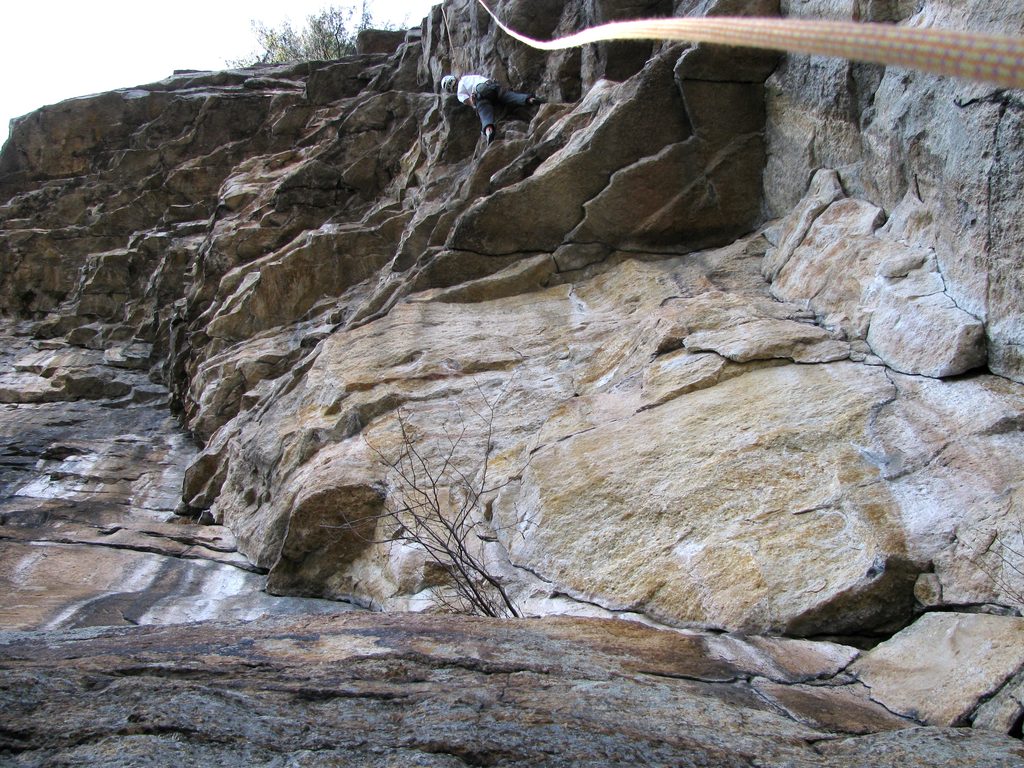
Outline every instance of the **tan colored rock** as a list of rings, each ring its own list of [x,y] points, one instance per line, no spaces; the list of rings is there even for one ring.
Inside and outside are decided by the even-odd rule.
[[[751,188],[762,164],[760,86],[746,83],[712,84],[675,78],[680,51],[671,48],[651,59],[641,72],[621,84],[600,80],[571,112],[553,125],[541,139],[542,145],[559,142],[562,146],[526,178],[473,205],[456,224],[447,243],[450,248],[501,255],[526,251],[553,251],[564,243],[605,243],[631,248],[694,248],[723,244],[753,228],[760,214],[757,203],[738,190]],[[639,217],[630,213],[638,205],[646,213]],[[666,183],[666,179],[683,179],[679,187]]]
[[[136,378],[121,374],[112,367],[106,365],[104,352],[72,347],[57,342],[50,348],[45,348],[19,355],[13,362],[13,372],[0,375],[0,401],[19,403],[39,403],[65,400],[119,398],[126,396],[136,388],[146,389],[146,383]]]
[[[30,333],[94,352],[73,365],[51,349],[3,386],[12,447],[0,471],[16,492],[7,520],[62,510],[56,530],[26,524],[8,543],[94,547],[105,538],[127,552],[254,565],[277,591],[326,595],[395,610],[433,610],[445,575],[418,551],[350,530],[351,515],[394,499],[395,484],[371,447],[395,455],[400,411],[431,459],[481,395],[501,402],[481,455],[478,428],[454,456],[473,475],[483,454],[495,489],[476,511],[481,551],[528,612],[627,613],[639,620],[796,633],[873,632],[906,624],[920,601],[939,609],[963,603],[1006,613],[1022,591],[1011,560],[1024,451],[1019,386],[979,371],[983,335],[991,369],[1013,377],[1018,312],[1015,111],[986,88],[836,61],[645,43],[596,47],[555,57],[515,50],[474,23],[446,32],[440,10],[390,58],[380,55],[217,73],[183,72],[158,84],[56,105],[20,122],[0,161],[0,309],[32,319]],[[165,444],[155,425],[138,435],[125,414],[168,397],[141,372],[168,384],[175,412],[204,446],[184,479],[182,513],[230,525],[239,545],[233,553],[147,525],[112,524],[102,503],[160,516],[178,506],[177,474],[162,466],[139,473],[140,457]],[[501,141],[484,148],[472,110],[431,90],[454,60],[543,93],[554,102],[503,119]],[[546,36],[629,11],[618,2],[538,8],[510,0],[498,12]],[[931,0],[919,9],[874,2],[860,16],[915,24],[1012,25],[1017,12],[962,9]],[[117,399],[105,413],[121,441],[50,435],[90,407]],[[37,444],[22,419],[54,398],[69,398]],[[816,0],[780,11],[849,17],[849,6]],[[752,12],[751,4],[728,0],[675,10],[703,14]],[[770,73],[768,111],[761,114],[761,79]],[[762,210],[781,219],[757,233]],[[694,251],[742,235],[732,246]],[[17,357],[0,350],[7,372]]]
[[[854,367],[832,366],[799,370],[791,367],[755,371],[679,398],[630,418],[585,429],[566,424],[560,434],[541,434],[546,447],[536,451],[516,491],[501,494],[502,524],[524,526],[530,532],[507,542],[513,560],[583,597],[619,609],[641,610],[666,621],[801,633],[887,622],[886,613],[909,600],[913,584],[902,563],[906,555],[897,520],[887,518],[883,487],[872,481],[873,469],[849,446],[863,440],[869,413],[892,394],[885,376]],[[806,412],[807,422],[792,420],[810,391],[828,392],[829,411],[816,406]],[[791,469],[774,475],[770,485],[757,481],[767,467],[784,465]],[[788,414],[784,425],[775,414]]]
[[[195,449],[166,411],[166,390],[151,384],[143,373],[127,368],[107,366],[104,352],[71,348],[58,341],[28,343],[27,339],[12,334],[9,322],[0,327],[4,353],[19,371],[7,377],[35,377],[44,382],[64,382],[51,388],[43,401],[0,409],[0,486],[5,490],[0,501],[0,624],[6,630],[38,630],[105,625],[160,624],[227,618],[241,619],[294,610],[346,610],[350,605],[269,597],[262,591],[265,579],[260,569],[238,552],[233,534],[223,527],[186,524],[174,515],[181,502],[182,474]],[[97,390],[92,398],[82,399],[68,383],[82,383],[84,370],[99,382],[115,378],[126,383],[133,397],[113,399],[109,388]],[[150,387],[158,397],[146,397]]]
[[[926,608],[933,608],[942,604],[942,587],[941,582],[935,573],[924,573],[919,576],[915,584],[914,593],[915,598],[919,604]]]
[[[922,617],[910,627],[865,654],[851,666],[851,672],[871,690],[871,697],[891,711],[934,725],[964,725],[980,703],[989,698],[1024,667],[1024,619],[976,614],[931,613]]]
[[[0,588],[3,625],[46,632],[3,642],[7,749],[30,761],[247,765],[339,761],[398,764],[584,762],[803,765],[1019,765],[1019,742],[962,728],[918,728],[892,709],[1008,732],[1020,721],[1019,619],[961,618],[938,668],[902,670],[938,645],[926,619],[867,654],[837,643],[737,634],[740,630],[809,636],[876,633],[903,627],[920,608],[1019,609],[1024,419],[1019,377],[1020,116],[1006,96],[982,87],[840,61],[636,42],[550,56],[513,46],[475,22],[447,28],[438,7],[390,58],[382,54],[219,73],[182,72],[161,83],[56,105],[18,122],[0,160],[0,308],[37,339],[32,354],[0,344]],[[264,614],[344,609],[296,595],[333,597],[391,611],[437,611],[451,576],[381,523],[380,510],[400,496],[394,472],[381,464],[404,446],[398,418],[424,457],[486,483],[470,544],[527,614],[567,613],[690,626],[684,635],[621,622],[558,619],[504,624],[428,616],[259,620]],[[547,95],[553,103],[503,119],[500,142],[482,147],[473,111],[431,90],[453,61]],[[658,4],[506,2],[498,14],[541,38],[637,11],[664,14]],[[860,18],[909,24],[1012,30],[1019,12],[927,3],[859,3]],[[849,17],[850,3],[711,0],[675,9],[682,14],[793,13]],[[207,622],[220,616],[254,621],[159,630],[95,629],[100,624]],[[194,448],[160,409],[167,398],[203,448],[184,475]],[[446,16],[485,18],[469,0],[451,0]],[[435,494],[446,511],[459,501],[449,480]],[[772,72],[765,115],[760,82]],[[781,217],[759,235],[761,214]],[[176,508],[194,521],[168,522]]]
[[[795,306],[749,296],[708,292],[692,299],[672,300],[666,306],[666,314],[676,324],[675,335],[683,335],[682,346],[693,352],[714,352],[731,361],[741,363],[767,359],[789,359],[794,362],[809,363],[831,362],[847,358],[850,354],[849,345],[834,338],[824,329],[812,324],[812,320]]]
[[[644,371],[643,390],[644,408],[654,407],[690,392],[717,384],[727,367],[727,360],[716,354],[695,354],[685,349],[657,356]]]
[[[481,391],[493,396],[506,387],[510,394],[497,415],[492,469],[496,485],[513,478],[495,505],[502,546],[493,551],[494,565],[531,611],[577,610],[565,593],[612,610],[646,611],[667,622],[804,633],[863,630],[909,616],[918,574],[934,562],[941,600],[1000,600],[950,538],[957,525],[972,526],[976,510],[992,516],[1020,473],[1013,386],[990,377],[941,385],[851,363],[792,365],[787,361],[846,355],[850,345],[832,339],[798,306],[769,299],[749,243],[656,264],[628,261],[591,279],[519,295],[534,278],[534,261],[456,288],[415,295],[376,321],[325,338],[299,379],[250,391],[250,411],[216,434],[186,481],[186,497],[238,532],[241,551],[272,573],[279,590],[302,589],[404,609],[429,604],[423,560],[345,540],[333,518],[319,542],[312,527],[298,523],[287,558],[280,560],[290,515],[304,516],[302,499],[372,496],[384,473],[359,434],[388,451],[396,449],[394,411],[402,405],[430,446]],[[950,465],[930,458],[952,440],[970,459]],[[920,268],[914,260],[888,260],[884,271],[893,275]],[[980,477],[974,461],[985,454],[991,459]],[[284,577],[300,561],[306,577]],[[791,546],[795,535],[808,542],[806,551]],[[990,478],[991,492],[978,486],[982,476]],[[661,510],[686,510],[677,520]],[[706,343],[717,352],[694,352]]]
[[[891,286],[887,284],[880,292],[877,306],[872,316],[866,340],[875,354],[891,367],[904,373],[924,375],[936,378],[961,374],[984,365],[987,358],[984,326],[978,319],[956,306],[951,298],[940,292],[922,294],[913,288],[903,287],[904,279]]]
[[[936,377],[957,375],[984,365],[986,358],[985,328],[981,321],[959,307],[946,292],[946,286],[933,257],[922,248],[894,241],[892,231],[906,234],[906,220],[913,215],[913,203],[907,204],[892,228],[882,228],[883,212],[864,201],[842,198],[834,176],[822,171],[800,205],[776,229],[779,244],[766,255],[764,273],[772,279],[772,294],[781,299],[804,304],[823,320],[824,325],[854,339],[864,339],[882,362],[901,372]]]
[[[281,376],[309,352],[303,346],[303,339],[316,338],[317,333],[325,333],[327,329],[314,321],[300,326],[303,333],[269,331],[243,345],[233,345],[216,354],[209,355],[193,374],[191,385],[193,400],[187,415],[189,429],[201,439],[207,439],[220,427],[236,415],[242,409],[251,406],[262,385]]]
[[[446,302],[477,302],[491,300],[524,293],[545,287],[551,279],[556,267],[551,256],[544,254],[530,258],[519,260],[508,267],[493,274],[476,280],[470,280],[453,287],[424,292],[422,299]]]
[[[882,210],[865,201],[843,198],[831,204],[818,216],[772,283],[772,293],[779,299],[795,303],[802,302],[822,318],[826,327],[841,329],[851,338],[865,338],[873,306],[864,300],[874,279],[879,265],[893,256],[894,246],[874,235],[885,219]],[[789,225],[797,232],[804,227],[802,214]],[[794,238],[785,227],[783,241]]]
[[[812,226],[823,212],[833,203],[845,197],[838,175],[834,170],[821,169],[815,173],[809,189],[792,210],[787,213],[784,224],[772,230],[772,235],[779,239],[766,254],[762,267],[765,278],[771,282],[776,279],[795,251],[803,242]]]
[[[775,683],[789,685],[838,678],[859,655],[857,649],[834,643],[763,636],[720,635],[707,637],[705,641],[708,654],[714,658],[722,660],[742,668],[748,673]]]
[[[60,390],[52,380],[32,373],[2,373],[0,377],[0,403],[37,403],[62,399]]]
[[[263,592],[264,575],[254,573],[248,561],[237,556],[238,563],[218,562],[222,557],[194,546],[174,555],[173,538],[163,550],[153,541],[126,542],[124,535],[105,542],[68,532],[64,543],[47,544],[38,539],[25,544],[8,541],[0,543],[0,580],[4,584],[5,598],[0,608],[0,625],[6,630],[49,630],[82,627],[188,623],[216,619],[250,620],[272,613],[325,610],[333,613],[353,609],[342,603],[271,597]]]

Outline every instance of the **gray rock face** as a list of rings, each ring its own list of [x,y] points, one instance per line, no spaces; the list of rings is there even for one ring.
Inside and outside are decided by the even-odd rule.
[[[965,313],[957,320],[944,311],[938,322],[962,328],[961,347],[970,348],[969,356],[980,359],[978,338],[983,323],[989,369],[1017,381],[1024,381],[1020,351],[1024,335],[1019,302],[1022,270],[1022,176],[1019,165],[1021,108],[1016,95],[986,87],[906,71],[814,57],[787,57],[766,83],[766,139],[768,160],[764,178],[765,200],[770,215],[783,216],[801,199],[813,174],[820,168],[835,169],[847,195],[875,204],[885,217],[894,216],[912,198],[920,211],[897,236],[909,245],[932,253],[935,271],[941,274],[948,303]],[[880,3],[784,2],[780,4],[785,15],[887,21],[1017,35],[1024,31],[1024,11],[940,0],[923,3]],[[939,308],[926,303],[922,315],[934,315]],[[888,316],[886,330],[899,330]],[[925,322],[907,321],[919,330]],[[967,329],[968,316],[974,318],[973,328]],[[940,363],[932,372],[946,370]]]
[[[167,388],[153,383],[136,368],[149,365],[148,345],[111,347],[106,352],[69,346],[54,340],[33,342],[8,322],[0,325],[5,369],[0,386],[0,577],[5,597],[0,604],[0,625],[5,631],[113,625],[182,623],[210,619],[252,619],[269,613],[346,610],[346,605],[296,598],[274,598],[263,593],[263,571],[238,552],[234,535],[222,526],[197,525],[177,516],[185,467],[195,455],[195,447],[167,411]]]
[[[977,86],[841,62],[668,44],[605,45],[548,57],[498,36],[475,2],[455,0],[434,9],[419,31],[371,40],[347,60],[196,74],[47,107],[19,122],[0,155],[0,252],[2,497],[0,501],[0,617],[8,630],[303,616],[225,625],[10,638],[10,753],[24,764],[100,761],[107,747],[127,756],[160,748],[182,761],[328,764],[341,748],[366,764],[553,761],[749,765],[1020,763],[1019,742],[981,732],[1019,730],[1024,659],[1016,651],[1024,592],[1024,388],[1020,362],[1019,146],[1016,96]],[[400,455],[418,455],[421,490],[447,520],[470,504],[468,548],[524,615],[632,619],[676,631],[573,618],[505,625],[425,616],[309,618],[317,610],[438,611],[452,600],[452,571],[406,541],[389,510],[403,503]],[[587,23],[641,13],[775,13],[774,3],[506,3],[497,12],[541,38]],[[843,4],[818,0],[780,11],[1005,30],[1021,23],[1016,9],[962,9],[945,1]],[[483,70],[550,102],[501,116],[499,140],[485,147],[474,112],[435,91],[439,74]],[[686,660],[682,669],[638,664],[628,643]],[[39,701],[68,714],[67,733],[41,734]],[[266,740],[290,712],[311,730]],[[121,695],[131,708],[102,710],[87,690]],[[86,650],[71,671],[62,672],[65,642]],[[907,661],[937,646],[939,663],[913,668]],[[983,664],[961,645],[999,647]],[[222,685],[208,676],[219,664],[239,673]],[[184,726],[210,708],[224,716]],[[695,713],[681,736],[678,712]]]
[[[893,714],[865,696],[865,687],[841,673],[850,658],[823,644],[680,635],[625,622],[560,618],[507,623],[462,617],[384,616],[363,613],[337,617],[274,618],[257,624],[218,624],[3,635],[0,639],[0,697],[5,713],[4,748],[14,765],[89,764],[114,765],[208,763],[225,766],[272,765],[501,765],[814,766],[1016,766],[1024,757],[1019,740],[966,730],[927,728]],[[793,674],[793,666],[813,672]]]

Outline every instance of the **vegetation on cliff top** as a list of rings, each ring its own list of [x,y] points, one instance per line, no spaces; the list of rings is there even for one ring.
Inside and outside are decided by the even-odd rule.
[[[306,26],[297,30],[287,20],[276,28],[254,19],[251,24],[259,49],[248,57],[226,62],[230,67],[237,67],[311,60],[333,60],[356,52],[356,38],[359,32],[375,25],[367,0],[362,0],[358,13],[356,6],[330,6],[306,18]]]

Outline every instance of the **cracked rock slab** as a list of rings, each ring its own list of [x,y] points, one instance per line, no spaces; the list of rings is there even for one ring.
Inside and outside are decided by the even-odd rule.
[[[894,394],[883,372],[845,363],[809,367],[785,366],[755,370],[632,416],[580,431],[566,421],[561,440],[556,432],[544,433],[550,443],[535,453],[520,482],[502,491],[495,508],[504,528],[526,525],[524,535],[507,537],[511,560],[565,587],[567,592],[613,609],[639,610],[679,626],[715,624],[752,632],[777,631],[806,635],[886,624],[909,605],[914,580],[904,561],[906,544],[885,487],[855,445],[864,442],[871,412]]]
[[[4,748],[20,766],[103,763],[110,766],[200,764],[228,766],[275,765],[560,765],[751,766],[800,768],[850,766],[870,753],[874,767],[971,765],[971,755],[984,754],[988,768],[1018,765],[1024,754],[1019,741],[992,733],[920,728],[864,700],[874,719],[858,718],[863,733],[847,728],[842,692],[832,700],[841,723],[804,723],[786,710],[809,711],[839,691],[826,687],[810,692],[802,684],[786,689],[787,708],[782,708],[748,685],[743,667],[708,658],[708,638],[652,629],[632,622],[565,618],[508,622],[460,617],[354,613],[335,617],[279,617],[254,622],[0,635],[0,701],[5,713]],[[927,754],[928,763],[907,758]]]
[[[883,291],[877,310],[873,313],[866,340],[873,352],[892,368],[906,374],[916,374],[937,378],[958,375],[984,365],[987,356],[984,325],[978,319],[956,306],[949,297],[942,293],[923,296],[901,296],[896,290]]]
[[[955,726],[966,724],[978,703],[992,696],[1013,676],[1024,668],[1024,619],[980,614],[929,613],[908,628],[866,654],[851,666],[851,672],[870,689],[872,698],[894,712],[933,725]]]

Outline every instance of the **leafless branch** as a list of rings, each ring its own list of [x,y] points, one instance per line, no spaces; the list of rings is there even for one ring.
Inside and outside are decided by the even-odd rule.
[[[992,539],[986,551],[994,553],[999,562],[994,568],[979,557],[970,558],[972,563],[989,577],[992,583],[1004,596],[1009,598],[1018,612],[1024,610],[1024,589],[1014,575],[1024,578],[1024,552],[1008,543],[1006,533],[993,533]],[[1017,532],[1019,538],[1024,542],[1024,522],[1019,522]]]
[[[457,407],[454,417],[443,424],[440,435],[431,442],[418,434],[407,413],[400,409],[397,413],[399,443],[396,455],[389,456],[379,447],[367,442],[380,464],[388,470],[393,486],[383,512],[378,515],[390,537],[377,543],[399,542],[419,549],[449,576],[451,594],[439,593],[436,598],[441,607],[451,611],[497,617],[520,617],[520,611],[487,560],[486,543],[494,540],[484,522],[483,500],[506,484],[488,486],[496,409],[508,391],[509,383],[496,396],[489,398],[477,381],[475,394],[469,396]],[[474,431],[467,410],[479,425]]]

